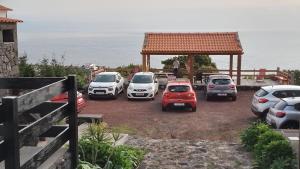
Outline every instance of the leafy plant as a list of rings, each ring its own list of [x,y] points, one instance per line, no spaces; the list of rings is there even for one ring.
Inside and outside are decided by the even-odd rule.
[[[259,122],[256,122],[252,123],[250,127],[249,127],[244,131],[242,132],[240,137],[243,145],[248,151],[252,151],[253,150],[255,145],[258,141],[259,136],[264,133],[271,130],[266,124]]]
[[[267,169],[273,167],[285,166],[285,168],[280,168],[283,169],[291,169],[295,168],[295,156],[291,147],[288,141],[286,140],[275,140],[277,141],[272,141],[264,147],[260,156],[255,156],[255,160],[259,169]]]

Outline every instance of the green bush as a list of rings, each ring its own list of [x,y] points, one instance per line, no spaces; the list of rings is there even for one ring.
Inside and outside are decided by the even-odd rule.
[[[270,131],[270,129],[266,124],[259,122],[254,122],[256,123],[252,123],[251,126],[241,133],[241,139],[242,143],[244,146],[248,151],[252,151],[254,149],[254,145],[257,143],[258,139],[259,136],[264,133],[268,131]]]
[[[280,169],[294,169],[295,167],[295,156],[291,147],[288,141],[286,140],[278,140],[276,141],[272,141],[264,147],[260,156],[255,156],[255,161],[259,169],[267,169],[272,167],[276,167],[283,166],[285,167]]]
[[[268,130],[270,131],[267,131],[262,134],[258,137],[258,140],[255,146],[254,147],[254,152],[255,156],[260,158],[265,149],[269,144],[270,143],[273,141],[285,140],[285,139],[280,133],[272,131],[273,130]]]
[[[111,132],[105,123],[95,124],[95,123],[90,125],[87,131],[79,141],[79,152],[80,160],[84,161],[93,165],[96,165],[102,168],[107,169],[131,169],[136,168],[142,159],[144,155],[144,151],[140,149],[128,146],[115,146],[115,142],[119,139],[119,133],[112,133],[112,138],[110,139],[106,136],[108,132]]]

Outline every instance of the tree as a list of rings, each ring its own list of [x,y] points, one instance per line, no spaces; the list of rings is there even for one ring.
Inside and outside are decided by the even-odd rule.
[[[27,63],[27,56],[26,52],[23,56],[19,57],[19,72],[21,77],[33,77],[35,76],[35,72],[34,67],[33,65]]]
[[[214,71],[218,70],[216,65],[211,59],[208,55],[197,55],[199,56],[194,56],[194,66],[193,64],[194,70],[202,69]],[[175,59],[175,57],[171,58],[169,58],[165,60],[164,60],[160,63],[164,64],[163,70],[164,69],[172,69],[173,67],[173,63]],[[180,63],[180,68],[182,68],[186,69],[186,67],[185,65],[187,62],[188,57],[186,56],[179,56],[177,57]]]

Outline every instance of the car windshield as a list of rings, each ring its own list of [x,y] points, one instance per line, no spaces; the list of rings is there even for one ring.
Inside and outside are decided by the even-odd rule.
[[[115,82],[116,77],[114,76],[116,75],[97,75],[94,81],[95,82]]]
[[[212,83],[216,85],[227,85],[231,83],[231,80],[229,79],[212,79]]]
[[[152,76],[150,75],[135,75],[132,80],[132,83],[152,83],[153,81]]]
[[[190,87],[185,85],[171,85],[173,86],[169,86],[168,89],[170,92],[185,92],[189,91]]]
[[[261,89],[259,90],[255,93],[256,96],[261,97],[265,96],[269,93],[263,89]]]

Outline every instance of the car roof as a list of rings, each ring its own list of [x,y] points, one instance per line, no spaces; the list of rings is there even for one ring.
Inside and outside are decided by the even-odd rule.
[[[152,72],[138,72],[134,74],[137,75],[152,75],[153,77],[154,73]]]
[[[102,72],[100,73],[96,74],[98,75],[116,75],[120,73],[117,72]]]
[[[275,85],[271,86],[267,86],[261,87],[263,89],[267,91],[278,90],[293,90],[297,89],[295,90],[300,90],[300,86],[296,85]]]
[[[282,100],[288,103],[288,105],[293,105],[299,103],[300,103],[300,97],[290,97],[288,98],[283,98]]]
[[[232,78],[228,75],[210,75],[209,78],[212,79],[220,79],[225,78],[230,79]]]

